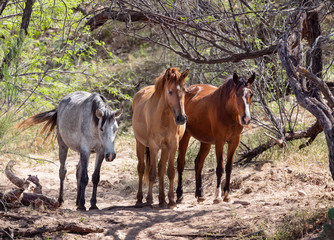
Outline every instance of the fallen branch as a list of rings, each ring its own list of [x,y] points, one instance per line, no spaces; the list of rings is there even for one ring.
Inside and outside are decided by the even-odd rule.
[[[37,228],[33,227],[34,228],[22,229],[15,229],[13,230],[13,234],[14,236],[27,237],[31,237],[39,234],[63,231],[70,233],[72,233],[84,235],[91,233],[101,233],[104,231],[102,228],[96,227],[83,226],[75,223],[63,223],[65,224],[60,224],[52,226],[45,226]],[[10,228],[8,228],[3,230],[3,231],[10,232]],[[4,237],[2,236],[4,235],[1,236],[1,231],[0,233],[0,237]]]
[[[301,149],[306,146],[307,146],[313,142],[317,135],[323,131],[321,127],[319,122],[317,120],[311,127],[304,131],[298,131],[291,133],[286,133],[284,137],[286,142],[304,138],[310,138],[308,142],[299,146],[299,149]],[[270,148],[278,144],[279,140],[275,139],[276,140],[272,139],[275,138],[271,136],[271,140],[267,141],[267,142],[262,144],[255,148],[248,151],[244,151],[240,153],[239,154],[239,158],[236,162],[236,164],[242,164],[251,162],[251,160]]]
[[[5,173],[8,179],[16,186],[20,188],[24,188],[24,189],[37,194],[42,194],[42,187],[39,182],[39,180],[37,176],[28,175],[28,176],[27,180],[19,178],[19,177],[14,174],[13,169],[12,169],[15,164],[15,161],[12,160],[8,162],[8,163],[5,170]]]
[[[56,210],[59,206],[59,205],[58,201],[53,198],[40,194],[30,193],[24,192],[21,201],[22,204],[26,206],[32,205],[34,208],[38,208],[42,206],[44,206],[51,210]]]

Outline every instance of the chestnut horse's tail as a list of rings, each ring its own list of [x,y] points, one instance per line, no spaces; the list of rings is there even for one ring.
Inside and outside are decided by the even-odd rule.
[[[146,158],[145,171],[144,176],[144,180],[146,184],[146,186],[149,186],[149,178],[151,165],[150,152],[149,147],[146,147],[146,153],[145,151]]]
[[[48,138],[56,126],[57,122],[57,109],[54,109],[49,111],[41,113],[40,113],[30,117],[22,122],[18,125],[16,126],[19,128],[27,128],[40,123],[46,122],[43,127],[41,131],[42,135],[43,133],[47,133],[46,139]]]

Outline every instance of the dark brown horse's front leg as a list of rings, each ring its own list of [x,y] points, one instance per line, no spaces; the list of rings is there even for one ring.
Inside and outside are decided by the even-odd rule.
[[[223,201],[222,197],[220,196],[222,195],[221,190],[221,181],[222,175],[224,171],[223,158],[223,154],[224,144],[226,143],[216,143],[215,147],[216,149],[216,155],[217,165],[216,169],[217,185],[215,195],[214,203],[219,203]]]
[[[207,156],[210,150],[211,146],[211,144],[202,143],[201,141],[200,149],[198,154],[195,160],[196,188],[195,197],[197,197],[198,202],[201,202],[205,200],[205,199],[202,186],[202,179],[201,174],[203,167],[205,159]]]
[[[96,162],[94,172],[92,176],[93,187],[93,191],[91,200],[90,201],[91,205],[90,210],[97,209],[98,209],[97,204],[96,206],[97,200],[96,202],[97,187],[100,180],[100,171],[101,167],[104,157],[104,151],[103,151],[99,153],[98,152],[96,158]]]
[[[178,184],[176,192],[177,194],[177,203],[179,203],[182,201],[183,197],[183,188],[182,177],[185,165],[185,158],[186,152],[191,135],[186,131],[183,136],[183,137],[179,143],[179,151],[177,161],[178,179]]]
[[[228,147],[227,157],[226,168],[226,177],[224,189],[224,201],[227,202],[231,203],[234,202],[230,199],[229,195],[230,189],[230,183],[231,175],[233,164],[234,153],[235,153],[237,147],[238,147],[240,140],[240,134],[239,137],[234,138],[229,144]]]

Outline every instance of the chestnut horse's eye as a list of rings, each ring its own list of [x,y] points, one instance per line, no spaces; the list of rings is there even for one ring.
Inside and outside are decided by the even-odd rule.
[[[172,91],[168,91],[169,95],[172,96],[173,92]]]

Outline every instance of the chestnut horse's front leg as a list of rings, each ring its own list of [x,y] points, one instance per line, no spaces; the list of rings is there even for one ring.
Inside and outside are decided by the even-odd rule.
[[[240,140],[240,134],[233,138],[232,141],[229,143],[228,148],[227,156],[226,169],[226,177],[224,189],[224,201],[226,202],[233,203],[229,196],[230,186],[230,181],[233,163],[234,154],[239,144]]]
[[[146,147],[137,140],[136,141],[136,151],[138,160],[137,169],[139,178],[138,187],[137,198],[136,207],[143,207],[143,201],[142,203],[143,195],[142,188],[143,182],[143,178],[145,170],[145,158],[144,160],[145,155]]]
[[[177,194],[177,202],[179,203],[182,201],[183,197],[183,188],[182,177],[185,165],[185,160],[186,152],[191,135],[186,131],[183,136],[180,142],[179,143],[179,149],[177,161],[178,179],[178,184],[176,192]]]
[[[168,168],[167,173],[169,180],[169,190],[168,195],[169,203],[169,207],[172,208],[176,206],[174,190],[174,180],[175,176],[174,161],[176,153],[178,140],[174,142],[176,143],[172,143],[169,150]]]
[[[169,155],[169,153],[168,148],[164,147],[161,150],[161,158],[158,165],[158,169],[159,187],[159,207],[166,207],[167,205],[166,201],[165,201],[164,182],[164,178],[166,170],[166,166]]]
[[[149,170],[146,170],[146,173],[149,181],[148,192],[146,199],[148,205],[152,205],[153,203],[153,185],[156,178],[156,166],[158,150],[160,149],[153,147],[149,147],[149,156],[150,156],[147,162],[146,163],[146,168]]]

